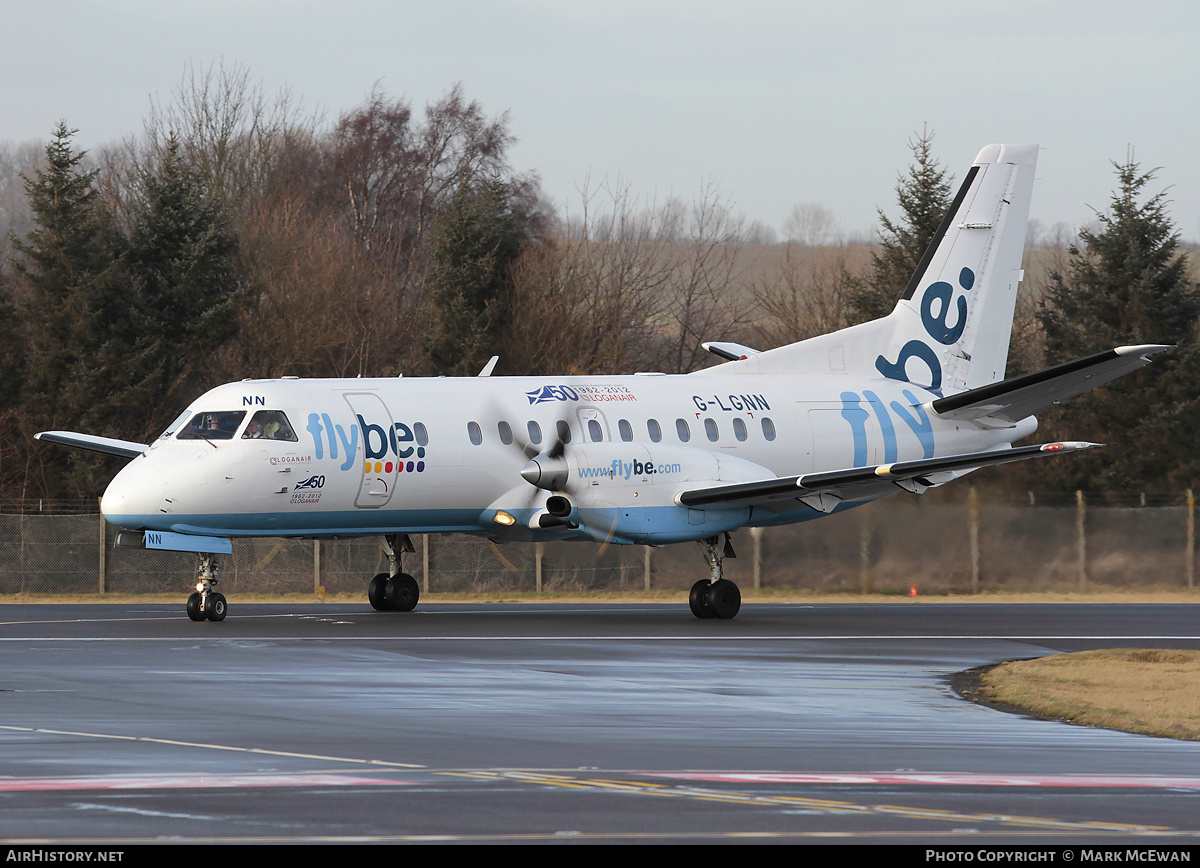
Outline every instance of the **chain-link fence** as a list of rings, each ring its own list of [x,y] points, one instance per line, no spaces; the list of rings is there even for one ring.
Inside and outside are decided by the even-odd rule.
[[[962,503],[896,497],[844,513],[786,527],[739,531],[731,538],[739,557],[725,560],[725,574],[744,588],[783,588],[835,593],[851,592],[940,594],[997,591],[1094,590],[1098,588],[1194,587],[1195,563],[1192,499],[1176,505],[1116,507],[1089,505],[1081,496],[1073,505],[1044,506],[981,501],[972,494]],[[418,579],[425,592],[440,593],[685,589],[708,573],[699,545],[683,544],[657,548],[566,543],[496,545],[484,539],[463,535],[412,536],[416,551],[403,555],[403,569]],[[115,546],[115,530],[97,514],[52,514],[30,511],[0,515],[0,594],[44,594],[157,593],[185,587],[195,575],[195,555]],[[350,540],[234,540],[234,556],[221,559],[221,589],[226,593],[309,593],[322,586],[327,593],[364,594],[369,577],[387,570],[387,559],[377,539]]]

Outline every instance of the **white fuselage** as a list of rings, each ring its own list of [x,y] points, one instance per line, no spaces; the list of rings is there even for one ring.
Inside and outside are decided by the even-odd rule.
[[[783,524],[821,515],[797,500],[769,509],[745,505],[691,510],[676,503],[677,494],[690,488],[993,449],[1033,433],[1035,421],[999,430],[940,420],[921,406],[935,395],[907,382],[827,374],[737,374],[738,361],[695,374],[608,377],[252,380],[224,385],[201,396],[169,431],[117,475],[105,493],[101,507],[109,522],[121,527],[213,536],[347,536],[403,532],[469,532],[500,539],[608,539],[621,543],[666,543],[704,537],[745,525]],[[552,449],[561,422],[571,434],[562,455],[567,476],[550,491],[527,483],[519,473],[530,457]],[[575,509],[571,525],[543,528],[535,521],[551,494],[563,494]],[[208,413],[230,423],[221,440],[204,434],[179,437],[189,421]],[[257,422],[282,415],[287,423],[270,438],[260,437]],[[883,482],[858,503],[899,490]],[[500,512],[516,521],[497,523]]]

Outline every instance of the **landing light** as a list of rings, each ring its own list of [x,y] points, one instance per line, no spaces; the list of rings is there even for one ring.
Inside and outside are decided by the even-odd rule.
[[[494,523],[505,526],[510,526],[514,524],[516,520],[514,516],[507,512],[502,510],[498,510],[493,518]]]

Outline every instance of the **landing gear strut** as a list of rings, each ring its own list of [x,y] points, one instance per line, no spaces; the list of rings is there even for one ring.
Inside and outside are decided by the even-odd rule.
[[[698,618],[733,619],[740,609],[740,591],[735,583],[723,577],[722,562],[725,557],[736,557],[728,533],[725,533],[723,547],[719,535],[698,540],[704,549],[704,556],[711,570],[711,578],[697,581],[690,590],[689,603],[692,613]]]
[[[420,589],[416,580],[411,575],[401,572],[401,553],[406,552],[415,552],[415,547],[407,534],[390,534],[380,538],[380,543],[387,555],[389,563],[389,572],[376,575],[368,584],[368,598],[372,608],[378,611],[410,611],[416,606],[419,599]]]
[[[225,596],[214,591],[218,578],[218,563],[216,555],[201,553],[199,557],[198,576],[196,591],[188,598],[186,608],[189,618],[194,621],[208,620],[213,621],[223,621],[227,613],[227,604]]]

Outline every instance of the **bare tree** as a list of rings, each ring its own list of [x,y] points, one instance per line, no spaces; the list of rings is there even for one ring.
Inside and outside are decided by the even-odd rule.
[[[180,151],[190,164],[210,181],[212,193],[221,195],[231,213],[239,214],[253,198],[268,197],[281,182],[308,178],[316,153],[312,147],[321,124],[320,113],[307,113],[286,88],[269,98],[260,83],[252,81],[248,67],[211,64],[204,69],[189,65],[169,104],[153,101],[136,149],[143,156],[139,163],[160,161],[173,137],[181,143]],[[297,154],[302,155],[301,166],[295,165]]]
[[[748,225],[741,236],[744,243],[754,245],[772,245],[778,243],[778,234],[774,228],[756,220]]]
[[[670,339],[662,367],[672,372],[689,372],[702,366],[711,359],[701,345],[705,340],[728,340],[737,337],[749,320],[749,301],[737,290],[747,263],[742,259],[744,219],[733,214],[729,203],[711,181],[693,200],[684,237],[665,252],[671,264],[667,293],[666,324]]]
[[[529,346],[541,348],[529,358],[545,372],[597,373],[648,369],[657,363],[660,329],[671,266],[663,251],[672,246],[658,240],[663,230],[658,210],[644,207],[625,182],[615,181],[592,188],[587,180],[581,190],[581,211],[560,220],[558,233],[546,247],[520,264],[517,296],[529,314],[515,319],[528,331]]]
[[[519,263],[514,323],[520,323],[521,335],[510,340],[510,346],[521,347],[533,370],[590,373],[636,370],[687,371],[701,366],[708,358],[699,345],[704,340],[735,339],[748,324],[751,301],[743,290],[748,259],[744,253],[743,219],[734,215],[714,184],[707,185],[687,207],[674,197],[659,205],[646,205],[621,181],[581,189],[582,212],[562,219],[555,239]]]
[[[849,324],[848,294],[854,277],[863,275],[870,268],[870,250],[863,247],[845,245],[834,247],[811,248],[788,244],[777,267],[754,279],[750,290],[759,311],[753,329],[760,346],[774,347],[802,340],[842,328]]]
[[[794,205],[783,225],[783,235],[788,242],[799,245],[820,246],[838,242],[841,234],[832,211],[819,204],[812,202],[804,202]]]
[[[435,215],[464,187],[484,178],[510,176],[506,153],[514,140],[508,130],[507,114],[489,119],[478,102],[465,100],[461,85],[455,85],[443,98],[426,106],[423,123],[416,120],[407,101],[390,98],[376,86],[363,106],[341,115],[328,144],[332,178],[331,189],[339,216],[365,259],[364,265],[376,270],[392,287],[390,299],[375,308],[377,316],[392,317],[398,340],[404,340],[402,325],[415,323],[423,306],[424,276],[428,267],[428,237]],[[534,182],[530,179],[520,180],[525,187]]]

